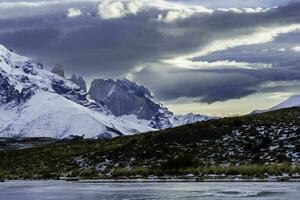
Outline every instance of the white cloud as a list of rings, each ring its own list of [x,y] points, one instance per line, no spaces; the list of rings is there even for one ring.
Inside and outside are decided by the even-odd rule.
[[[222,12],[226,12],[243,13],[264,13],[270,11],[268,10],[279,8],[277,7],[265,8],[259,7],[255,7],[257,8],[219,8],[215,10]]]
[[[256,8],[243,8],[244,12],[249,13],[263,13],[269,11],[269,10],[277,8],[278,7],[268,8],[264,8],[258,7]]]
[[[277,37],[281,34],[292,32],[300,29],[300,24],[295,24],[293,25],[278,27],[261,27],[257,28],[256,32],[248,35],[235,36],[234,38],[219,40],[215,41],[211,43],[205,47],[194,53],[189,54],[180,56],[176,56],[175,58],[166,59],[162,60],[163,63],[170,64],[177,67],[189,68],[193,69],[197,68],[210,67],[218,67],[222,66],[227,67],[233,67],[253,69],[269,68],[273,66],[269,64],[255,63],[251,63],[230,61],[224,60],[226,61],[219,61],[211,63],[207,62],[194,62],[190,60],[196,57],[205,56],[211,53],[226,50],[235,47],[246,45],[252,45],[265,43],[273,41]]]
[[[291,49],[296,52],[300,52],[300,46],[297,46],[293,48]]]
[[[211,13],[214,11],[211,9],[209,9],[205,7],[198,4],[183,3],[166,1],[167,0],[151,0],[153,1],[145,0],[139,0],[144,3],[145,7],[152,8],[156,8],[159,10],[160,10],[179,11],[195,13]]]
[[[130,13],[134,14],[134,15],[141,11],[142,7],[143,9],[143,4],[141,2],[137,1],[132,1],[134,2],[130,2],[127,4],[127,8],[129,12]]]
[[[285,48],[272,48],[270,49],[263,49],[259,51],[261,52],[285,52],[288,50]]]
[[[144,66],[138,66],[134,68],[129,72],[127,73],[125,77],[130,80],[133,80],[134,76],[135,73],[139,73],[140,72],[147,67],[145,66],[147,65],[142,65]]]
[[[170,2],[163,0],[154,0],[150,1],[142,0],[105,0],[101,1],[98,7],[98,13],[103,19],[107,19],[120,18],[130,15],[135,15],[141,11],[154,8],[163,11],[167,11],[167,14],[161,14],[156,18],[160,21],[167,22],[172,22],[178,19],[182,19],[190,16],[197,13],[211,13],[214,11],[208,8],[198,5],[194,5]]]
[[[97,8],[99,16],[104,19],[108,19],[121,18],[130,15],[135,15],[144,10],[151,9],[153,8],[162,11],[161,14],[157,16],[158,21],[166,23],[174,22],[174,21],[182,19],[187,18],[195,14],[204,13],[208,14],[217,11],[215,10],[226,12],[236,12],[240,13],[245,12],[251,13],[258,12],[266,12],[270,8],[230,8],[210,9],[206,7],[201,5],[201,2],[197,3],[190,3],[173,2],[165,0],[102,0],[63,0],[65,1],[58,0],[46,1],[40,0],[28,2],[26,1],[6,1],[2,2],[0,1],[0,13],[5,9],[12,9],[14,10],[18,8],[34,9],[39,10],[40,7],[52,5],[53,6],[70,3],[94,2],[99,3]],[[6,14],[5,12],[1,18],[7,18]],[[39,11],[34,11],[37,12],[39,15]]]
[[[284,48],[277,48],[279,49],[274,49],[275,51],[286,52],[288,50]]]
[[[157,20],[166,23],[170,23],[179,20],[187,18],[195,14],[206,13],[204,14],[209,14],[215,12],[211,9],[209,9],[203,6],[197,5],[184,4],[167,2],[166,1],[156,0],[158,1],[153,1],[153,3],[147,6],[152,7],[154,7],[160,10],[165,11],[169,11],[165,14],[162,14],[158,15]]]
[[[269,99],[279,100],[282,101],[287,99],[293,95],[293,93],[289,92],[275,92],[271,94],[268,98]]]
[[[102,18],[107,19],[120,18],[125,16],[125,8],[123,3],[121,2],[116,2],[118,1],[113,2],[109,1],[103,1],[103,2],[99,4],[98,9],[99,14]]]
[[[237,8],[218,8],[217,11],[226,12],[242,13],[244,12],[240,9],[238,8]]]
[[[183,19],[188,17],[193,13],[189,13],[184,11],[169,11],[164,17],[161,13],[157,18],[159,22],[160,21],[167,23],[173,22],[178,20],[179,19]]]
[[[101,18],[106,19],[111,19],[120,18],[124,17],[128,15],[135,15],[139,13],[143,8],[143,3],[139,1],[126,1],[122,0],[118,1],[114,0],[103,0],[98,6],[98,13]]]
[[[226,50],[235,47],[246,45],[252,45],[265,43],[273,41],[273,40],[281,34],[287,33],[295,31],[300,30],[300,24],[296,24],[292,25],[279,27],[260,27],[256,29],[256,32],[248,35],[235,36],[234,38],[225,39],[221,40],[217,40],[211,43],[205,47],[203,49],[203,47],[197,52],[185,55],[175,58],[176,59],[172,58],[169,60],[172,62],[175,60],[188,60],[195,57],[198,57],[207,55],[211,53]],[[166,62],[167,60],[163,61]]]
[[[194,54],[196,55],[191,57],[194,57],[199,56],[203,56],[213,52],[220,51],[239,46],[246,45],[252,45],[265,43],[273,41],[273,40],[281,34],[292,32],[298,30],[300,30],[300,24],[296,24],[292,25],[277,27],[261,27],[257,28],[255,32],[251,34],[247,35],[236,36],[233,38],[215,41],[202,50],[197,53]]]
[[[267,68],[271,68],[273,64],[259,63],[237,62],[238,61],[221,60],[213,62],[201,61],[193,61],[186,59],[178,58],[174,58],[176,59],[168,60],[163,60],[163,62],[177,67],[191,69],[212,69],[212,68],[216,69],[221,68],[219,69],[230,68],[250,69],[251,69],[255,70]]]
[[[75,17],[82,16],[83,15],[81,10],[77,8],[69,8],[67,11],[67,16],[70,17]]]

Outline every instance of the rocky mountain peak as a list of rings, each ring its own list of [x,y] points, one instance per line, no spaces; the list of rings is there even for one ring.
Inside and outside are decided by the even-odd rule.
[[[139,120],[144,120],[148,121],[148,126],[149,126],[155,129],[163,129],[201,121],[209,120],[209,117],[195,114],[191,113],[187,115],[180,116],[176,116],[163,105],[159,100],[154,97],[150,90],[143,86],[126,79],[120,79],[116,80],[108,79],[96,79],[92,81],[91,87],[89,91],[90,97],[96,101],[96,102],[100,101],[104,103],[112,113],[113,115],[118,116],[135,116]]]
[[[54,65],[56,66],[50,71],[53,73],[61,77],[65,78],[65,74],[63,66],[59,64]]]
[[[115,116],[130,115],[136,115],[138,119],[151,120],[155,116],[159,114],[161,115],[161,111],[170,113],[167,108],[163,107],[161,103],[153,97],[151,93],[148,89],[129,80],[125,79],[123,80],[119,79],[115,81],[111,79],[103,80],[105,79],[95,79],[92,83],[89,92],[91,98],[97,101],[103,101]]]
[[[70,81],[71,81],[79,86],[80,88],[81,89],[86,92],[87,90],[87,88],[85,80],[84,81],[83,77],[79,76],[78,77],[74,74],[73,74],[70,79]]]

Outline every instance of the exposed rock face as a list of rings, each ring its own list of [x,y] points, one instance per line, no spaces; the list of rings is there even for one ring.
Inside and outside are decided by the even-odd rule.
[[[0,74],[0,105],[11,104],[18,104],[20,101],[20,96],[21,96],[18,90],[15,89],[13,85],[10,84],[8,77],[7,78],[4,74]]]
[[[86,83],[84,79],[82,78],[84,77],[79,76],[77,77],[74,73],[70,79],[73,83],[77,84],[80,88],[82,90],[86,92],[87,90]]]
[[[161,109],[167,112],[169,111],[165,108],[154,98],[149,90],[142,86],[140,86],[128,80],[119,80],[115,81],[110,79],[109,80],[97,79],[92,82],[91,87],[89,91],[91,98],[97,101],[103,101],[111,112],[116,116],[129,115],[136,115],[138,119],[142,119],[151,120],[155,116],[160,113]]]
[[[209,119],[209,117],[190,113],[191,114],[180,116],[176,116],[171,112],[151,94],[151,92],[146,88],[128,80],[119,80],[115,81],[111,79],[106,80],[102,79],[95,79],[92,83],[89,92],[91,98],[98,102],[103,102],[112,113],[116,116],[135,116],[139,120],[147,120],[150,127],[156,129],[164,129],[179,126],[196,122],[200,121],[204,121]]]
[[[50,71],[53,73],[61,77],[65,78],[65,73],[63,68],[62,65],[58,64]]]

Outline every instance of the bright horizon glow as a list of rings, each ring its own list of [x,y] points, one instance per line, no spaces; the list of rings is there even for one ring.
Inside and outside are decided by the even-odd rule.
[[[164,102],[174,113],[179,115],[183,114],[192,113],[198,113],[210,116],[221,117],[236,116],[248,114],[256,110],[265,110],[271,108],[280,103],[288,99],[293,94],[289,93],[272,93],[268,94],[257,94],[251,95],[245,98],[233,100],[231,100],[224,102],[217,102],[212,104],[196,103],[189,103],[175,104],[171,102]]]

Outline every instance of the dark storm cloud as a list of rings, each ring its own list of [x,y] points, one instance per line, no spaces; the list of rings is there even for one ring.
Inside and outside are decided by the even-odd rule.
[[[181,71],[176,71],[169,69],[173,72],[167,75],[163,73],[159,73],[152,70],[146,70],[139,72],[139,75],[137,81],[141,82],[149,86],[153,90],[154,94],[166,101],[175,99],[179,97],[186,97],[196,99],[201,102],[212,103],[216,101],[224,101],[230,99],[237,99],[243,97],[256,91],[253,83],[260,79],[247,75],[249,74],[238,73],[234,71],[226,73],[211,71],[213,72],[208,71],[204,72],[199,70],[193,70],[190,72]]]
[[[20,50],[30,50],[32,51],[39,50],[46,47],[59,38],[60,34],[60,33],[57,29],[51,28],[47,28],[49,29],[36,29],[22,30],[18,30],[14,32],[7,32],[1,35],[0,37],[0,41],[4,41],[2,42],[10,45],[10,46],[18,48]]]
[[[299,77],[297,73],[291,75],[280,69],[252,70],[231,69],[222,71],[217,69],[205,70],[192,70],[184,69],[180,72],[175,73],[171,66],[161,64],[160,59],[168,59],[203,49],[216,40],[229,39],[248,34],[255,33],[257,27],[267,27],[271,30],[277,27],[300,23],[300,3],[294,3],[265,12],[251,13],[241,13],[216,11],[210,14],[206,13],[201,13],[169,23],[165,23],[157,20],[159,14],[166,17],[168,10],[161,10],[154,7],[143,10],[137,14],[113,19],[102,19],[98,14],[97,3],[93,2],[66,2],[61,4],[45,5],[31,13],[28,7],[24,8],[20,6],[19,10],[14,10],[16,13],[20,12],[16,17],[0,18],[0,42],[27,55],[34,55],[50,66],[61,62],[69,72],[74,72],[89,76],[110,76],[115,77],[124,76],[138,66],[142,66],[148,63],[153,63],[140,72],[133,73],[134,79],[149,86],[161,98],[165,100],[174,99],[181,97],[196,97],[200,100],[209,103],[243,97],[259,90],[258,85],[266,81],[281,80],[293,80]],[[66,17],[67,9],[72,7],[80,8],[84,16],[70,18]],[[238,59],[237,53],[229,58],[236,61],[260,62],[261,60],[253,58]],[[21,18],[22,8],[26,11],[25,16]],[[265,60],[268,64],[272,57]],[[293,58],[290,62],[294,62]]]
[[[232,99],[238,99],[257,92],[274,92],[283,91],[286,86],[275,85],[277,87],[266,88],[261,86],[267,82],[290,81],[300,81],[300,72],[299,67],[289,68],[291,69],[283,68],[258,70],[244,69],[218,69],[196,70],[187,71],[170,69],[165,69],[170,73],[162,73],[158,71],[150,69],[145,69],[138,73],[136,80],[151,88],[155,95],[159,96],[161,99],[166,101],[173,100],[180,97],[188,97],[200,102],[209,103],[213,103],[219,101],[224,101]]]

